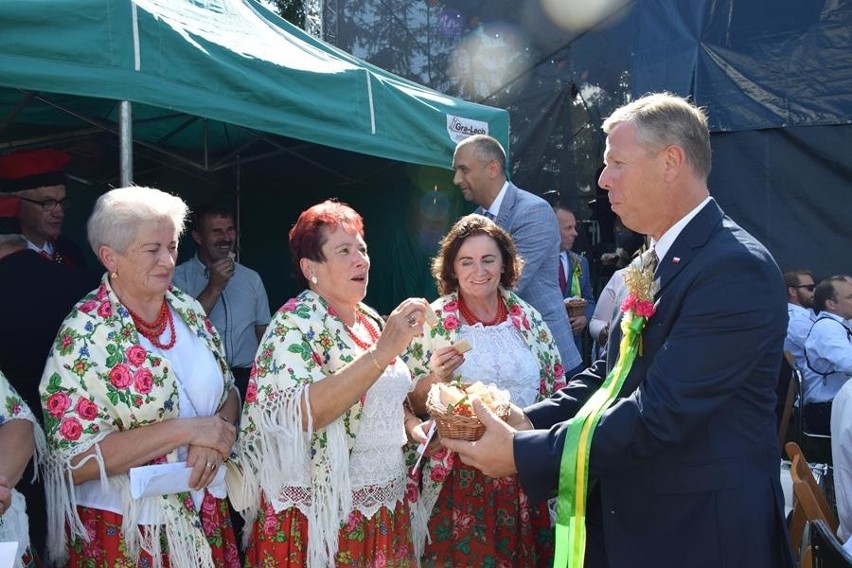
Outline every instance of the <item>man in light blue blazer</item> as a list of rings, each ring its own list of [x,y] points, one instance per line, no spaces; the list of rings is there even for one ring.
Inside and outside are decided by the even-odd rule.
[[[557,270],[560,238],[556,217],[550,205],[543,199],[517,187],[506,179],[506,152],[495,138],[484,135],[474,135],[458,143],[453,157],[454,183],[459,186],[465,199],[479,205],[476,212],[490,218],[511,234],[524,263],[522,275],[515,289],[516,293],[540,312],[556,341],[568,377],[582,370],[582,360],[575,344],[559,286]]]

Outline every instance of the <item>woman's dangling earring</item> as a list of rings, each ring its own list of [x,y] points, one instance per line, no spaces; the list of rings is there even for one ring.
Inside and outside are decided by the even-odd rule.
[[[311,277],[311,281],[315,286],[318,282],[318,280],[316,276],[315,275]]]

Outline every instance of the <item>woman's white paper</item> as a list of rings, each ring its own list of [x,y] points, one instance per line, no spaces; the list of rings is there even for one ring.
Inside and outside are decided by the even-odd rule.
[[[189,480],[193,470],[185,461],[129,468],[131,497],[135,499],[190,491]],[[219,466],[211,486],[224,484],[225,468]]]
[[[0,542],[0,568],[12,568],[14,565],[17,558],[17,552],[18,542]]]

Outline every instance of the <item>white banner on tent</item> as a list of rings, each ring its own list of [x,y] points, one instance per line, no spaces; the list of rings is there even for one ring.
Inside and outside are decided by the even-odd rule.
[[[447,114],[447,129],[449,137],[453,142],[457,143],[472,135],[479,134],[489,134],[489,125],[487,122],[470,119],[463,117]]]

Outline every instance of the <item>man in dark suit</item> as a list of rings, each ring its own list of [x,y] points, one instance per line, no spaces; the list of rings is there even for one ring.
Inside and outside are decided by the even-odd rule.
[[[785,292],[778,268],[764,246],[726,217],[709,194],[706,183],[710,168],[709,132],[704,114],[683,99],[666,93],[645,96],[615,111],[604,123],[607,138],[604,170],[599,181],[626,227],[650,236],[658,257],[656,309],[644,328],[641,354],[637,356],[615,401],[606,410],[591,436],[585,565],[589,567],[653,567],[662,566],[771,568],[793,566],[784,520],[783,495],[780,488],[775,423],[775,390],[786,327]],[[547,499],[557,492],[567,422],[602,383],[617,359],[621,333],[616,324],[609,339],[607,355],[554,396],[523,411],[514,407],[506,424],[477,401],[474,407],[488,430],[478,442],[445,441],[445,446],[460,453],[462,460],[495,477],[518,473],[531,499]]]
[[[569,314],[569,320],[576,345],[581,354],[585,357],[584,344],[584,333],[595,311],[595,299],[592,284],[589,264],[586,257],[572,251],[578,233],[576,216],[573,210],[563,205],[559,204],[553,207],[557,218],[560,235],[560,248],[558,268],[558,279],[563,299],[580,298],[586,301],[586,306],[582,314]]]
[[[465,199],[480,205],[475,212],[487,216],[511,234],[524,264],[521,277],[514,291],[539,311],[555,339],[565,369],[570,373],[582,370],[582,360],[575,344],[559,286],[557,270],[560,238],[556,217],[550,205],[542,198],[517,187],[506,179],[506,154],[499,142],[490,136],[475,135],[462,140],[456,147],[453,160],[454,183],[459,186]]]

